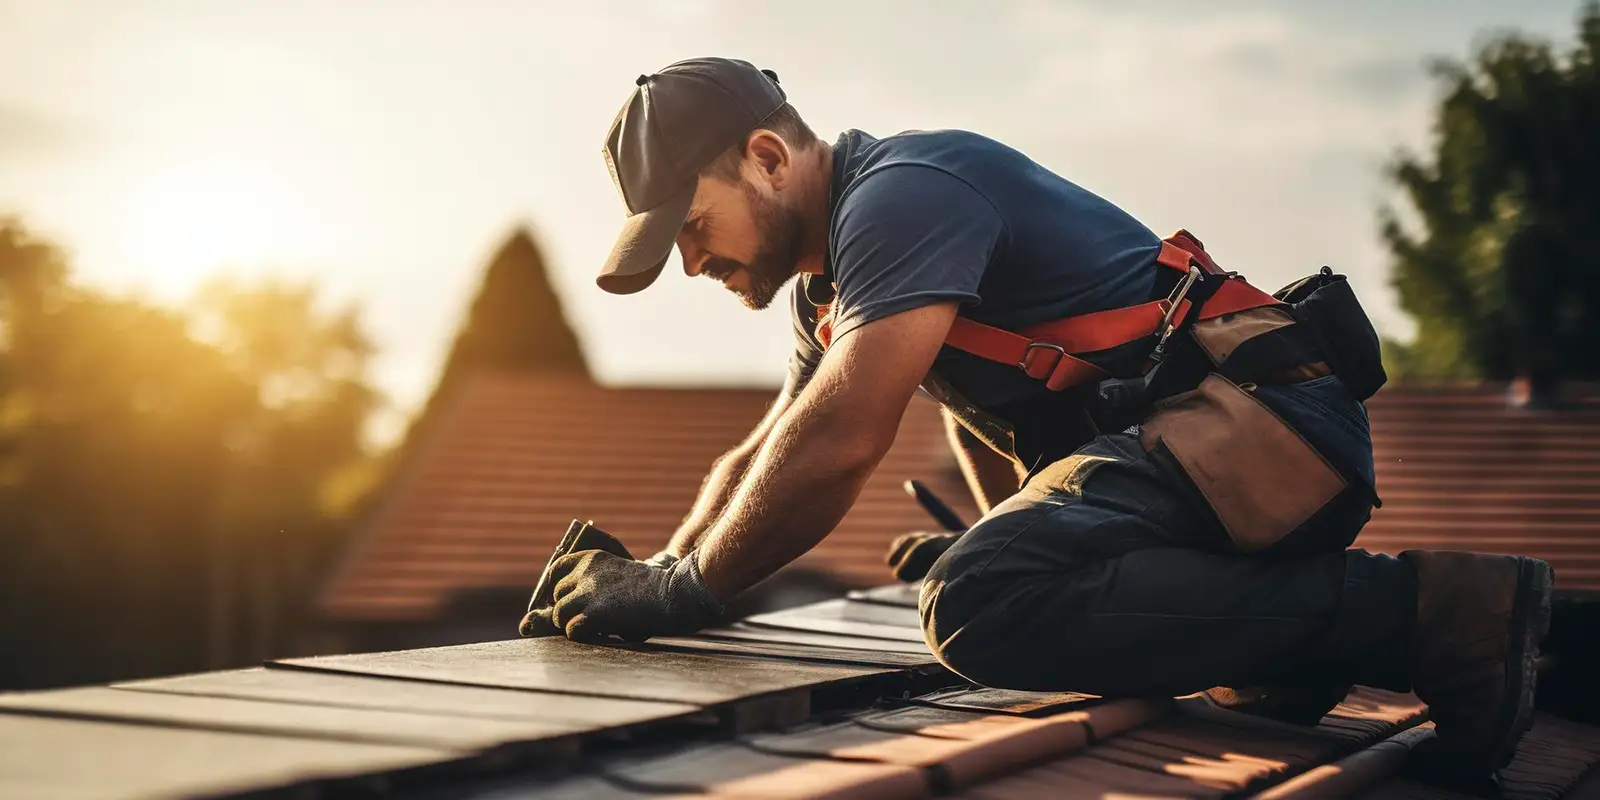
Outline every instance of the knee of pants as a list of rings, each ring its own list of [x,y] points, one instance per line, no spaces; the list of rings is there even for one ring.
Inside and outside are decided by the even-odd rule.
[[[970,579],[955,585],[955,591],[949,591],[951,581],[958,577],[959,561],[941,559],[925,579],[919,597],[919,609],[925,642],[936,659],[949,670],[974,684],[997,688],[1015,688],[1016,675],[1009,674],[1004,665],[1014,662],[1007,643],[1015,640],[1016,631],[1006,629],[1009,616],[981,613],[995,597],[978,582]]]
[[[1048,691],[1065,689],[1051,682],[1064,677],[1063,664],[1041,664],[1029,649],[1022,619],[1012,614],[972,613],[961,604],[943,602],[935,589],[925,589],[923,596],[924,638],[931,652],[942,666],[971,683],[990,688],[1029,691]]]
[[[925,581],[919,604],[922,618],[924,639],[934,657],[950,671],[975,684],[999,688],[1004,686],[983,657],[983,648],[970,646],[968,641],[984,637],[990,633],[981,615],[974,615],[960,605],[946,600],[939,590],[941,585]]]

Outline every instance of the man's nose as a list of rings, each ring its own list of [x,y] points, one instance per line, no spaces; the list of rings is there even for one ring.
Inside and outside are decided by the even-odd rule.
[[[700,251],[680,247],[685,274],[691,277],[696,277],[703,272],[705,263],[709,260],[709,255]]]

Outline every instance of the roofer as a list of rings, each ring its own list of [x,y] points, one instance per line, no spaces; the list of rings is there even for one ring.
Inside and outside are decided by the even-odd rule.
[[[819,140],[788,103],[776,75],[735,59],[689,59],[642,77],[608,133],[604,154],[629,216],[597,283],[609,293],[636,293],[656,281],[675,244],[687,274],[717,279],[753,310],[767,307],[791,278],[795,347],[782,393],[749,438],[719,460],[667,551],[644,563],[593,550],[554,561],[554,623],[577,641],[689,633],[711,622],[727,601],[817,545],[841,520],[890,444],[918,387],[939,401],[984,517],[963,534],[913,534],[897,542],[890,559],[902,580],[923,579],[919,603],[927,642],[943,665],[978,684],[1025,690],[1070,690],[1106,695],[1182,695],[1227,686],[1291,698],[1279,712],[1314,721],[1355,683],[1416,693],[1430,705],[1440,743],[1464,768],[1505,765],[1531,716],[1535,650],[1547,627],[1553,573],[1537,559],[1445,552],[1375,554],[1349,547],[1379,501],[1364,400],[1384,382],[1375,334],[1346,282],[1326,268],[1272,297],[1218,266],[1196,238],[1183,232],[1165,241],[1118,207],[995,140],[964,131],[910,132],[879,138],[851,129],[830,145]],[[1291,259],[1316,258],[1314,240]],[[717,341],[685,342],[715,352]]]

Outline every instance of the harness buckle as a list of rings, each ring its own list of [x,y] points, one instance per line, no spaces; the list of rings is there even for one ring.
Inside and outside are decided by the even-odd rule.
[[[1054,350],[1060,357],[1064,358],[1068,355],[1062,346],[1056,344],[1045,342],[1030,342],[1025,348],[1023,356],[1016,365],[1025,371],[1027,370],[1027,362],[1028,356],[1034,348],[1045,348]]]

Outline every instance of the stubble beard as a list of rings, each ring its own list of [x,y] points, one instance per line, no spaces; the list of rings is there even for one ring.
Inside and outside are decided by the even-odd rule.
[[[754,217],[763,234],[761,247],[747,264],[742,265],[749,277],[749,290],[734,292],[746,307],[757,311],[766,309],[786,283],[795,276],[805,239],[805,222],[799,210],[783,206],[760,195],[753,186],[746,183],[744,188]]]

